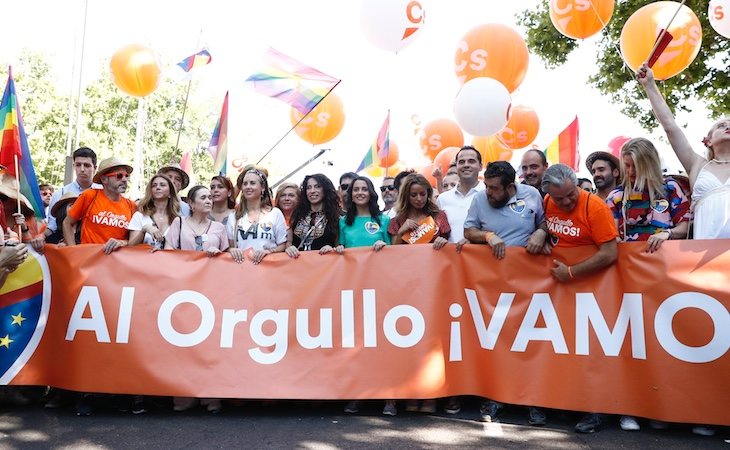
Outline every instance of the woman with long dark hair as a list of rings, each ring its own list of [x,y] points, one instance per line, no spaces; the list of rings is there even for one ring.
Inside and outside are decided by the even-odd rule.
[[[338,252],[342,252],[346,248],[370,246],[377,252],[381,249],[390,241],[387,229],[390,222],[390,218],[380,213],[378,203],[378,196],[371,179],[364,177],[357,177],[352,182],[347,191],[347,203],[348,207],[345,215],[339,219],[339,241]]]
[[[423,175],[415,173],[407,176],[402,182],[396,207],[396,215],[390,222],[388,231],[392,238],[392,244],[433,243],[434,249],[439,250],[445,246],[451,231],[446,214],[440,209],[433,199],[433,188]],[[423,236],[431,238],[424,240]]]
[[[339,232],[339,214],[340,210],[337,193],[331,180],[321,173],[306,176],[301,186],[302,195],[299,203],[292,216],[290,224],[292,231],[292,245],[285,250],[292,259],[298,257],[300,251],[318,250],[320,254],[332,252],[337,247]]]
[[[210,182],[210,189],[213,204],[209,218],[226,226],[229,217],[235,208],[235,198],[234,187],[230,179],[222,175],[213,176]]]

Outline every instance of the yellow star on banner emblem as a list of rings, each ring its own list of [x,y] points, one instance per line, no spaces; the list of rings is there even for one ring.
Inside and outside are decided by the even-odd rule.
[[[23,317],[22,318],[22,313],[18,313],[17,315],[11,315],[12,319],[12,321],[11,325],[15,325],[16,324],[20,326],[21,326],[23,321],[27,319]]]
[[[10,343],[14,342],[13,340],[9,338],[9,335],[4,336],[6,337],[0,337],[0,347],[4,346],[9,349],[9,347]]]

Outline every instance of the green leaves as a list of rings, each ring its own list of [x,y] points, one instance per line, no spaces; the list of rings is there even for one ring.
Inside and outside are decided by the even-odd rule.
[[[697,0],[689,4],[701,22],[703,32],[702,45],[696,60],[679,75],[659,83],[672,110],[691,111],[693,100],[701,100],[715,118],[726,115],[730,112],[730,99],[728,95],[730,84],[727,68],[730,61],[728,40],[719,35],[711,28],[707,15],[710,0]],[[636,120],[646,129],[653,129],[657,124],[644,93],[623,62],[619,52],[620,36],[623,25],[634,12],[649,2],[642,0],[618,0],[611,21],[601,33],[595,71],[589,76],[589,83],[617,104],[621,105],[623,113]],[[523,11],[518,17],[518,22],[526,31],[528,47],[532,53],[540,57],[548,68],[555,68],[565,63],[570,52],[579,46],[579,42],[565,37],[556,30],[550,19],[548,2],[543,0],[537,9]]]

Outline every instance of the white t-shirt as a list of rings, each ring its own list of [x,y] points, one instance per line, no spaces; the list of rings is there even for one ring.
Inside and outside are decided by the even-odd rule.
[[[464,223],[473,198],[480,192],[486,189],[483,183],[479,182],[476,186],[472,188],[464,195],[458,190],[458,186],[455,188],[443,193],[438,196],[438,204],[441,210],[445,212],[447,216],[451,231],[448,241],[454,243],[458,242],[464,238]]]
[[[127,227],[128,230],[133,231],[140,231],[147,225],[152,225],[157,226],[154,222],[151,217],[144,215],[142,212],[138,211],[133,214],[133,215]],[[143,243],[151,245],[155,244],[154,243],[154,239],[152,235],[148,233],[145,233]],[[163,234],[166,235],[167,231]]]
[[[235,241],[237,247],[241,249],[270,250],[287,241],[287,225],[283,214],[278,208],[274,207],[270,212],[260,214],[258,223],[250,223],[246,214],[236,222],[235,212],[230,214],[226,227],[229,239]]]

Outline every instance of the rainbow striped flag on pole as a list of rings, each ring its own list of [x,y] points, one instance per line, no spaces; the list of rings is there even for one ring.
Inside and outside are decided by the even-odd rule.
[[[29,149],[19,104],[12,75],[12,68],[9,68],[9,75],[0,106],[0,120],[3,124],[2,133],[2,143],[0,149],[0,162],[5,168],[5,174],[17,178],[20,185],[20,193],[28,199],[34,210],[35,217],[40,220],[46,219],[43,205],[34,168]],[[15,155],[17,155],[19,167],[19,174],[15,169]]]
[[[281,100],[297,110],[303,115],[307,115],[341,80],[332,77],[287,56],[269,47],[264,56],[264,68],[248,77],[246,81],[259,93]]]
[[[376,139],[368,150],[356,171],[359,172],[379,163],[382,158],[387,158],[389,151],[389,126],[390,112],[388,112],[385,120],[376,138]]]
[[[577,115],[567,128],[561,132],[555,140],[546,148],[545,153],[547,159],[550,164],[562,163],[570,167],[575,171],[579,170],[580,156],[578,147],[579,135],[579,124]]]
[[[203,48],[201,51],[186,58],[176,65],[180,67],[186,72],[190,72],[194,68],[203,66],[208,64],[212,61],[212,57],[208,49]]]
[[[222,175],[226,175],[227,171],[227,134],[228,112],[228,91],[225,96],[220,116],[214,129],[208,149],[209,152],[214,161],[214,171]]]

